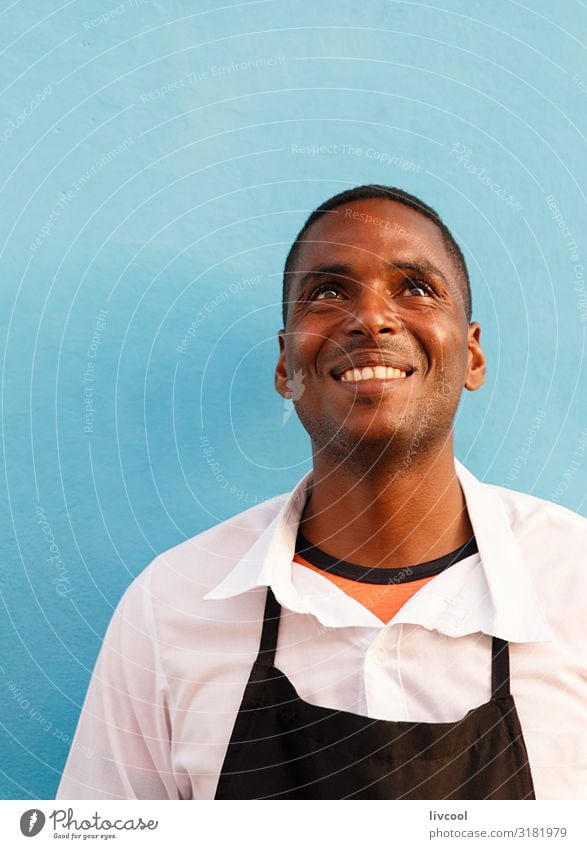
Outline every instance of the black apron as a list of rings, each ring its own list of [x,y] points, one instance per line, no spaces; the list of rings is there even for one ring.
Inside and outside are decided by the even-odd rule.
[[[492,700],[469,711],[461,721],[444,723],[426,723],[380,720],[310,704],[301,699],[287,677],[274,666],[281,607],[268,587],[259,653],[251,672],[233,730],[215,794],[215,799],[419,799],[423,800],[460,799],[535,799],[532,777],[517,711],[510,691],[508,642],[494,637],[492,645]]]

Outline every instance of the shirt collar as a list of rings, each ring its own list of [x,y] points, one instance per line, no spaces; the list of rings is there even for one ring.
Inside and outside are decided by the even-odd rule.
[[[223,580],[204,596],[206,600],[228,598],[260,586],[270,586],[281,605],[295,612],[312,614],[326,627],[359,626],[391,627],[399,623],[416,624],[452,637],[481,632],[515,642],[551,641],[553,637],[530,577],[529,570],[498,489],[481,482],[455,459],[456,472],[463,491],[479,554],[459,563],[437,576],[410,599],[386,626],[361,604],[347,595],[327,579],[313,573],[310,581],[295,581],[292,564],[298,527],[312,481],[312,471],[308,472],[289,494],[277,497],[282,503],[277,513],[252,546]]]

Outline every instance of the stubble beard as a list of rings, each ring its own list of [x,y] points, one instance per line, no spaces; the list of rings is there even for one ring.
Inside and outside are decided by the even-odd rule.
[[[329,468],[342,471],[352,479],[379,478],[384,471],[386,477],[391,474],[404,479],[418,468],[433,461],[451,436],[459,398],[444,397],[444,403],[439,406],[437,394],[430,398],[422,400],[417,409],[401,416],[395,425],[378,435],[360,435],[339,422],[328,411],[318,418],[308,415],[306,410],[296,404],[297,413],[312,442],[314,461],[319,456]],[[374,418],[379,414],[374,406]]]

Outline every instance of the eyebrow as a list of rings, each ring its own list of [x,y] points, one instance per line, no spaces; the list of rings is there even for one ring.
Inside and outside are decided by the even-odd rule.
[[[352,268],[345,264],[335,263],[316,266],[302,276],[299,283],[299,290],[302,291],[308,283],[316,277],[320,276],[331,275],[346,277],[353,279]]]
[[[445,276],[437,267],[425,260],[414,260],[412,261],[397,262],[389,261],[385,262],[390,268],[398,270],[410,270],[425,275],[429,274],[434,276],[438,276],[448,286],[448,282]]]
[[[307,272],[301,277],[299,284],[299,292],[303,291],[307,284],[312,281],[315,277],[333,275],[355,279],[356,277],[351,266],[345,264],[335,263],[333,264],[318,265]],[[415,272],[424,276],[429,275],[433,275],[439,277],[448,287],[448,282],[445,276],[437,267],[425,260],[418,260],[398,261],[386,260],[385,265],[393,270],[410,271]]]

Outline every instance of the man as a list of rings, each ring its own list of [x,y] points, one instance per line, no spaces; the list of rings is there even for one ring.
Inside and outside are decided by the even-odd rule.
[[[557,505],[477,481],[453,456],[453,424],[462,389],[477,390],[486,376],[478,323],[472,322],[469,281],[463,254],[437,213],[417,198],[397,189],[367,185],[331,198],[310,216],[288,255],[284,277],[284,329],[280,331],[275,384],[279,395],[291,397],[312,444],[313,468],[292,491],[237,515],[161,555],[130,586],[114,615],[97,664],[60,788],[58,798],[271,798],[542,799],[587,798],[587,711],[586,618],[583,614],[586,520]]]

